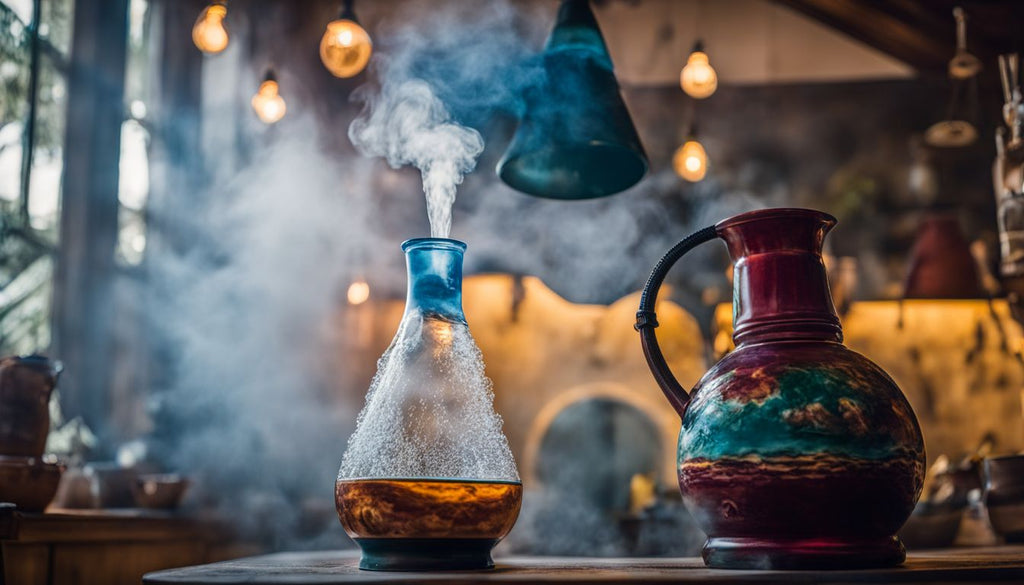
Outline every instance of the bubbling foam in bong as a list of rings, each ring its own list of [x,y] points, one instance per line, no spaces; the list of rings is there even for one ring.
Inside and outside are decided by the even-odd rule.
[[[370,478],[451,478],[518,481],[519,477],[507,440],[502,431],[502,419],[494,410],[492,384],[485,375],[482,356],[466,325],[423,315],[419,310],[412,310],[405,316],[391,345],[381,358],[354,433],[350,439],[339,473],[339,479]]]
[[[361,88],[356,97],[364,101],[365,108],[349,127],[349,137],[357,149],[365,156],[385,157],[392,169],[411,164],[421,171],[432,237],[447,238],[450,232],[452,207],[455,200],[457,186],[462,182],[464,175],[475,168],[476,160],[484,149],[483,137],[475,130],[461,125],[452,120],[449,111],[426,82],[416,79],[399,82],[393,81],[384,73],[385,80],[378,93],[373,93],[367,88]]]

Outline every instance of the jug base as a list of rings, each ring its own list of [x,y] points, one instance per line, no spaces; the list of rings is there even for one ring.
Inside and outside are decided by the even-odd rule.
[[[708,539],[702,551],[702,556],[706,564],[711,568],[760,570],[851,569],[882,568],[900,565],[905,561],[906,553],[902,543],[896,536],[886,538],[864,539],[782,539],[713,537]]]
[[[475,538],[354,538],[362,550],[359,568],[363,570],[378,571],[430,571],[453,570],[479,570],[494,569],[494,564],[490,552],[500,539]]]

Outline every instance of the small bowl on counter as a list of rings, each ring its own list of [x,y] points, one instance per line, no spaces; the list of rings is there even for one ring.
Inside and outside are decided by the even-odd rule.
[[[1011,455],[1007,456],[985,458],[984,463],[985,480],[984,487],[984,499],[988,512],[990,524],[997,535],[1001,536],[1008,542],[1024,542],[1024,455]]]
[[[19,510],[30,512],[42,512],[48,506],[55,496],[64,468],[62,464],[45,457],[0,456],[0,501],[14,503]]]
[[[937,503],[929,501],[921,501],[915,507],[912,514],[899,532],[899,536],[907,549],[927,549],[944,548],[952,546],[956,540],[966,507],[958,504],[949,502]]]
[[[135,480],[132,487],[136,505],[141,508],[168,510],[176,509],[190,484],[188,479],[176,474],[141,474]]]

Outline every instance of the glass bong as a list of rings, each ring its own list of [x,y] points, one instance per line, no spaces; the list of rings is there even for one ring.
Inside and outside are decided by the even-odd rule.
[[[481,354],[469,332],[461,304],[462,266],[465,243],[444,238],[419,238],[403,243],[408,269],[408,295],[404,315],[392,343],[378,363],[378,369],[340,467],[334,496],[342,526],[362,549],[360,568],[370,570],[423,570],[482,569],[494,567],[489,551],[510,531],[517,518],[522,500],[522,485],[498,415],[494,412],[491,382],[485,377]]]

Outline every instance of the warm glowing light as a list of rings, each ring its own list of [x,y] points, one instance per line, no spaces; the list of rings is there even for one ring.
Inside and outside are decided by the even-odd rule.
[[[261,121],[267,124],[273,124],[279,121],[286,113],[286,104],[283,98],[279,94],[279,90],[278,83],[272,79],[267,79],[260,86],[257,92],[253,97],[251,103],[254,110]]]
[[[368,33],[355,21],[345,18],[340,18],[329,23],[320,43],[320,56],[325,67],[335,76],[341,78],[347,78],[355,76],[364,70],[372,53],[372,42]]]
[[[192,31],[192,37],[196,47],[207,54],[217,54],[224,50],[229,42],[229,36],[223,24],[223,20],[227,14],[227,9],[225,4],[218,2],[208,6],[202,11],[197,19]]]
[[[683,90],[689,95],[695,98],[702,99],[710,96],[717,90],[717,75],[714,69],[710,66],[708,55],[700,50],[696,50],[690,54],[686,65],[683,68],[680,75],[680,83]]]
[[[684,179],[690,182],[696,182],[700,181],[705,177],[707,170],[707,156],[704,148],[697,140],[689,140],[676,150],[673,159],[673,166],[677,174]]]
[[[370,295],[370,289],[368,283],[363,280],[358,280],[351,283],[348,289],[347,294],[348,302],[352,305],[359,305],[367,301]]]

